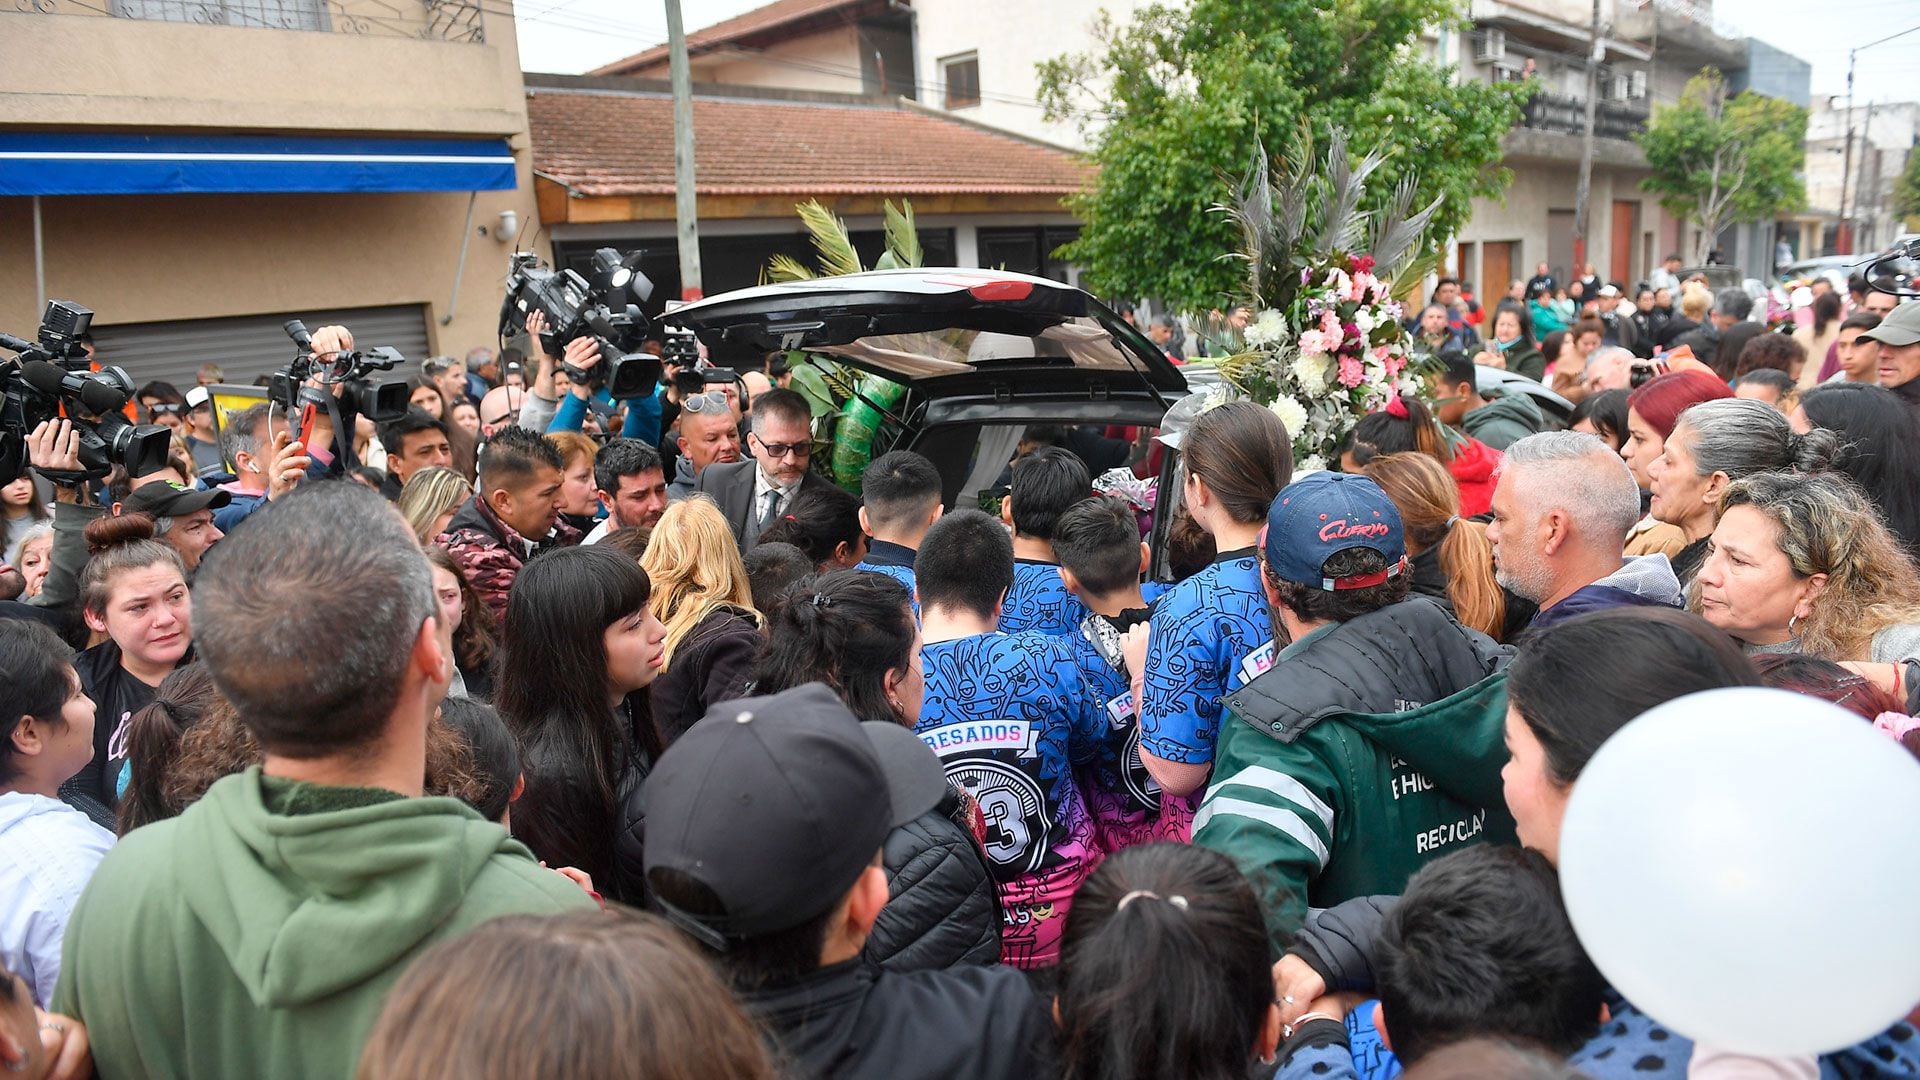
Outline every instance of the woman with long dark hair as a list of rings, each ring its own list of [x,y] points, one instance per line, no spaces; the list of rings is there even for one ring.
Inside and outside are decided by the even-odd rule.
[[[1838,434],[1843,445],[1835,469],[1848,477],[1872,501],[1888,528],[1908,553],[1920,560],[1920,420],[1896,393],[1874,384],[1839,382],[1819,386],[1805,393],[1789,419],[1795,432],[1803,434],[1820,427]]]
[[[514,832],[548,865],[576,867],[588,873],[606,894],[637,903],[643,890],[638,844],[640,783],[662,749],[645,693],[661,668],[666,633],[647,607],[651,587],[646,573],[621,553],[589,546],[560,549],[528,562],[519,573],[509,597],[497,665],[494,705],[520,742],[526,790],[513,809]]]
[[[919,718],[923,692],[920,637],[905,587],[889,576],[862,570],[841,570],[798,582],[771,622],[769,643],[756,672],[754,695],[772,694],[816,681],[831,687],[858,720],[914,726]],[[979,807],[950,786],[947,797],[932,810],[888,834],[881,854],[891,893],[863,948],[866,958],[890,970],[905,971],[997,962],[1000,956],[1000,911],[996,888],[975,833]]]
[[[788,543],[805,552],[813,562],[817,573],[856,567],[866,557],[867,537],[860,523],[861,500],[837,487],[823,486],[799,493],[785,515],[771,524],[759,537],[758,543]]]

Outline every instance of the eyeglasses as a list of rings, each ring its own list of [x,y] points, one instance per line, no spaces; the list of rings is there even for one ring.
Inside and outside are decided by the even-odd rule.
[[[756,435],[754,439],[770,458],[777,460],[789,457],[809,457],[811,449],[811,442],[777,443],[770,443],[762,440]]]
[[[727,395],[718,391],[710,391],[687,397],[682,403],[682,409],[687,412],[698,414],[703,413],[726,411],[730,409]]]
[[[186,407],[182,404],[155,403],[147,407],[152,415],[176,415],[184,411]]]

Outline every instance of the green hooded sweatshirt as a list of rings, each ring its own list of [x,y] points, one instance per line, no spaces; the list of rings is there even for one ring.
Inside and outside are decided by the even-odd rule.
[[[1459,624],[1429,599],[1415,597],[1353,620],[1318,630],[1283,650],[1270,670],[1226,699],[1233,720],[1222,724],[1211,783],[1193,823],[1193,842],[1232,857],[1259,895],[1275,949],[1284,951],[1311,907],[1328,907],[1356,896],[1401,892],[1411,874],[1432,859],[1471,843],[1517,841],[1503,795],[1506,648]]]
[[[1486,405],[1465,413],[1461,423],[1467,433],[1494,449],[1503,451],[1519,440],[1543,430],[1545,422],[1544,415],[1531,396],[1522,392],[1489,397]]]
[[[100,865],[76,907],[67,931],[54,1008],[87,1024],[97,1068],[103,1077],[348,1079],[389,988],[422,950],[500,915],[557,913],[593,905],[584,890],[540,865],[503,829],[451,797],[404,798],[387,791],[317,786],[263,777],[257,767],[219,781],[180,817],[138,829],[120,841]]]

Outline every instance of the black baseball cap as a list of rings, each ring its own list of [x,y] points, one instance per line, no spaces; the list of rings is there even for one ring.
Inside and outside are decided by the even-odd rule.
[[[647,827],[643,869],[658,893],[657,870],[675,870],[710,890],[721,911],[690,913],[656,894],[661,912],[696,939],[720,951],[730,943],[794,928],[833,909],[872,863],[888,833],[933,808],[947,791],[940,760],[916,735],[898,723],[859,722],[825,684],[813,683],[768,696],[734,700],[716,706],[667,750],[647,779],[643,797]]]
[[[211,508],[216,509],[227,506],[231,500],[230,493],[219,488],[199,489],[184,487],[169,481],[157,480],[143,485],[129,494],[121,504],[122,512],[142,512],[158,517],[176,517]]]

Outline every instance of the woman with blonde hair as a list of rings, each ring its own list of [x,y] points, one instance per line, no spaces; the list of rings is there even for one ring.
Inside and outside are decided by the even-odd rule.
[[[1709,553],[1688,596],[1691,609],[1742,643],[1750,653],[1797,653],[1833,661],[1904,665],[1920,658],[1920,573],[1862,493],[1839,474],[1777,471],[1747,476],[1726,487]]]
[[[653,584],[649,607],[666,629],[664,668],[651,690],[655,717],[663,743],[668,746],[718,702],[741,696],[763,645],[760,614],[753,608],[750,584],[737,543],[717,504],[702,494],[671,505],[654,529],[641,563]]]
[[[402,489],[396,505],[423,545],[431,543],[444,532],[453,515],[473,494],[473,485],[450,468],[431,466],[414,471]]]
[[[1402,515],[1407,551],[1412,561],[1412,590],[1445,602],[1461,623],[1497,639],[1504,639],[1508,601],[1495,579],[1492,548],[1482,524],[1462,519],[1458,489],[1446,467],[1433,457],[1417,451],[1375,457],[1362,468],[1382,489]]]

